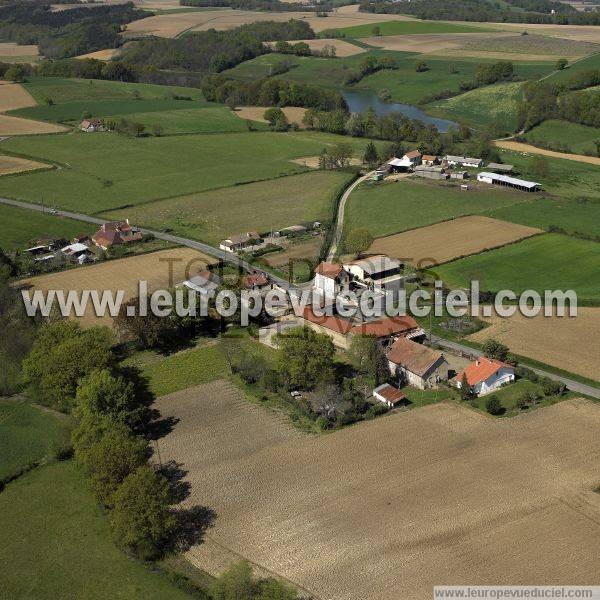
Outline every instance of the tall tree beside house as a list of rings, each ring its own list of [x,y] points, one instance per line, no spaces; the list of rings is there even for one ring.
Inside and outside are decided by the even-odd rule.
[[[371,168],[373,168],[379,164],[380,158],[374,143],[371,140],[367,145],[363,157],[363,162]]]
[[[489,358],[496,359],[501,361],[505,361],[509,358],[510,352],[509,348],[505,345],[498,341],[492,338],[488,338],[483,344],[482,348],[485,356]]]
[[[334,378],[334,371],[333,360],[335,352],[332,340],[328,335],[318,333],[308,328],[298,327],[277,336],[276,342],[281,350],[279,369],[287,378],[291,386],[298,387],[302,389],[313,389],[317,384],[331,382]]]
[[[374,239],[370,230],[366,228],[357,228],[350,231],[344,242],[344,248],[346,252],[358,255],[368,250],[372,244]]]
[[[461,379],[460,396],[462,400],[467,400],[469,399],[471,395],[470,386],[469,386],[466,374],[464,371]]]
[[[371,378],[375,387],[385,382],[390,377],[389,366],[388,362],[381,346],[373,336],[355,336],[350,345],[349,352],[359,371]]]

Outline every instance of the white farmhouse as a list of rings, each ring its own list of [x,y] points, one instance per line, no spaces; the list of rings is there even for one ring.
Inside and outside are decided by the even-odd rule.
[[[342,265],[334,263],[321,262],[315,270],[315,276],[313,286],[317,291],[321,292],[324,296],[333,297],[340,293],[349,280],[348,273],[343,269]]]
[[[401,262],[397,260],[384,255],[377,255],[366,258],[353,261],[344,265],[344,269],[349,273],[351,280],[358,282],[373,290],[378,291],[388,289],[401,289],[403,282],[402,272],[403,266]]]
[[[465,376],[471,391],[474,395],[479,396],[489,393],[498,389],[502,386],[515,381],[515,372],[514,367],[498,360],[483,357],[472,363],[463,371],[458,374],[455,379],[457,387],[461,389],[463,381],[463,376]]]

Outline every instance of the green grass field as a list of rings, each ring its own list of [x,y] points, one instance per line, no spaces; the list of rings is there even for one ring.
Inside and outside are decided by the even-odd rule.
[[[534,145],[555,150],[579,154],[597,155],[597,148],[593,141],[600,141],[600,128],[597,128],[564,121],[552,120],[548,120],[535,127],[528,132],[525,137],[528,142]]]
[[[45,235],[54,236],[59,236],[69,239],[81,233],[92,233],[97,229],[94,225],[28,210],[0,204],[0,248],[7,251],[26,247],[30,241]]]
[[[560,158],[544,157],[548,172],[540,178],[532,169],[532,156],[508,150],[500,150],[502,162],[515,165],[516,171],[525,179],[542,182],[544,190],[556,196],[567,198],[579,198],[600,199],[600,170],[598,166]]]
[[[560,227],[570,234],[578,232],[587,235],[600,236],[600,199],[588,199],[583,197],[578,199],[572,198],[534,198],[520,203],[490,211],[486,215],[491,217],[548,230],[552,227]]]
[[[557,71],[550,76],[545,81],[549,83],[553,83],[570,79],[576,72],[591,70],[600,69],[600,52],[573,63],[563,70]]]
[[[71,460],[45,466],[30,473],[9,484],[0,495],[0,524],[4,540],[0,547],[0,561],[4,566],[2,573],[2,596],[6,598],[34,600],[45,600],[49,598],[97,600],[110,598],[168,600],[182,600],[190,597],[163,577],[128,557],[116,548],[111,538],[106,519],[87,488],[83,477]]]
[[[445,220],[469,214],[487,214],[490,210],[523,202],[527,199],[527,195],[521,192],[504,189],[479,187],[468,192],[460,191],[460,182],[442,183],[432,181],[411,179],[373,185],[363,185],[352,194],[346,208],[346,231],[359,227],[366,227],[377,237],[428,225]]]
[[[148,378],[151,390],[157,396],[163,396],[184,389],[219,379],[228,378],[230,372],[221,341],[217,339],[202,340],[202,345],[195,348],[179,352],[166,357],[151,351],[139,352],[126,360],[126,364],[133,364],[140,368],[144,376]],[[238,353],[248,353],[271,360],[275,351],[247,337],[242,337],[233,340]]]
[[[315,220],[326,222],[332,218],[333,201],[338,190],[350,181],[352,175],[348,173],[317,171],[239,186],[229,187],[207,192],[145,204],[135,208],[106,213],[107,217],[114,219],[128,217],[137,224],[157,229],[168,227],[182,235],[216,244],[230,235],[249,230],[264,232]]]
[[[24,86],[39,104],[44,105],[48,97],[56,104],[81,101],[96,100],[100,101],[113,100],[133,100],[135,91],[142,100],[155,100],[164,99],[174,94],[184,96],[188,96],[195,100],[204,100],[200,89],[182,87],[137,83],[127,83],[115,81],[28,76]]]
[[[428,21],[389,21],[378,23],[359,25],[338,29],[345,37],[352,38],[364,38],[376,35],[373,31],[375,27],[379,27],[379,35],[383,36],[396,35],[428,34],[451,33],[475,33],[493,31],[493,28],[474,27],[465,25]]]
[[[398,69],[380,71],[364,78],[351,89],[367,89],[376,93],[382,89],[388,89],[394,101],[410,104],[417,104],[428,96],[447,90],[458,92],[460,81],[473,79],[478,63],[496,62],[488,59],[466,58],[455,58],[449,59],[426,57],[412,53],[373,50],[368,53],[376,57],[390,56],[396,59]],[[319,85],[337,89],[347,87],[345,82],[349,74],[357,69],[368,54],[361,54],[345,58],[329,59],[313,57],[285,57],[286,61],[296,65],[287,72],[277,76],[286,80],[313,84],[319,81]],[[224,72],[228,76],[248,81],[269,76],[273,66],[282,63],[283,56],[270,53],[242,63],[233,69]],[[546,62],[523,61],[514,63],[516,76],[523,79],[536,79],[552,70],[552,65]],[[482,119],[489,121],[484,107],[479,106],[474,110],[466,111],[465,119],[472,111]],[[415,72],[415,62],[423,58],[429,67],[429,71]]]
[[[437,269],[437,273],[448,287],[468,287],[470,280],[480,280],[480,290],[496,291],[509,289],[518,294],[531,289],[535,290],[542,294],[544,290],[569,289],[576,291],[579,300],[597,302],[600,298],[600,244],[571,237],[555,234],[544,234],[517,243],[441,265]]]
[[[19,474],[20,470],[46,458],[54,458],[57,453],[68,446],[70,442],[70,421],[65,415],[57,415],[22,400],[12,399],[0,399],[0,481]]]
[[[521,82],[510,82],[479,88],[445,100],[435,102],[427,106],[427,111],[436,116],[466,123],[476,128],[482,128],[492,125],[497,125],[501,131],[513,132],[517,126],[517,103],[521,94]]]
[[[130,138],[111,133],[88,134],[77,132],[69,135],[25,136],[4,141],[2,146],[5,151],[57,162],[61,165],[61,169],[19,176],[7,176],[0,179],[0,195],[37,202],[43,197],[46,204],[87,213],[96,213],[162,198],[168,198],[253,181],[257,181],[305,171],[306,167],[290,162],[292,158],[318,155],[325,146],[348,138],[312,132],[273,133],[269,132]],[[358,149],[365,146],[366,140],[352,142]]]

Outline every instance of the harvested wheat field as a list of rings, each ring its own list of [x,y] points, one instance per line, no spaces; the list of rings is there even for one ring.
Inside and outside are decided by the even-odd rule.
[[[600,339],[600,307],[579,307],[577,317],[546,317],[539,315],[533,318],[527,318],[519,313],[510,318],[502,318],[496,315],[489,318],[482,318],[491,325],[470,336],[470,340],[481,341],[491,337],[508,345],[513,352],[600,382],[600,348],[598,340]]]
[[[524,154],[536,154],[569,160],[573,160],[579,162],[596,165],[600,165],[600,157],[582,155],[559,152],[536,147],[529,144],[507,140],[499,140],[494,142],[495,145],[501,148],[523,153]]]
[[[320,38],[322,39],[300,40],[291,42],[294,43],[304,42],[310,47],[311,51],[317,53],[322,51],[327,47],[334,46],[336,53],[336,57],[347,57],[366,52],[366,49],[340,39],[326,38]],[[274,48],[277,42],[268,42],[268,45]]]
[[[116,48],[106,49],[93,52],[75,57],[75,58],[80,59],[93,59],[105,61],[108,61],[119,56],[120,54],[120,49]]]
[[[375,239],[369,251],[376,254],[385,254],[415,264],[425,261],[429,264],[440,264],[462,256],[473,254],[510,243],[541,233],[539,229],[481,216],[467,216],[396,234]]]
[[[235,107],[234,114],[243,119],[266,123],[268,122],[264,117],[264,113],[270,107],[250,106]],[[289,123],[297,123],[300,128],[304,128],[302,121],[307,108],[297,107],[283,107],[282,110],[286,117]]]
[[[68,131],[68,128],[54,124],[0,114],[0,136],[27,135],[58,133]]]
[[[5,112],[11,110],[34,106],[37,104],[33,97],[20,84],[3,81],[0,81],[0,112]]]
[[[37,170],[42,169],[49,169],[53,166],[46,164],[31,160],[10,156],[0,155],[0,176],[5,175]]]
[[[0,43],[0,61],[12,63],[35,63],[39,56],[38,48],[37,45],[20,45],[10,42],[5,43]]]
[[[456,404],[439,404],[397,413],[326,435],[312,436],[296,433],[278,417],[242,400],[238,391],[226,382],[214,382],[157,399],[161,415],[179,418],[172,432],[158,442],[162,461],[180,462],[192,489],[184,504],[208,506],[216,512],[215,524],[207,531],[204,542],[187,553],[193,563],[214,572],[245,556],[268,572],[280,575],[323,600],[430,600],[433,584],[600,584],[597,562],[600,551],[600,496],[591,490],[600,482],[600,406],[584,400],[568,401],[510,419],[494,419]]]
[[[387,21],[414,20],[400,15],[364,13],[358,12],[358,5],[347,7],[343,7],[329,14],[327,18],[317,17],[315,12],[268,12],[225,9],[201,11],[180,12],[173,14],[162,14],[135,21],[127,25],[125,36],[143,34],[164,37],[175,37],[187,31],[201,31],[210,29],[223,30],[234,28],[244,24],[260,21],[274,21],[285,22],[291,19],[298,19],[305,20],[311,27],[317,33],[325,29],[336,28]]]
[[[75,268],[65,271],[47,274],[19,281],[19,287],[24,289],[48,291],[52,289],[68,291],[97,290],[101,293],[104,290],[123,290],[123,301],[138,295],[138,282],[145,279],[149,291],[173,287],[202,270],[209,264],[214,263],[214,259],[188,248],[175,248],[131,257],[106,261]],[[90,303],[80,321],[84,326],[103,325],[111,325],[112,319],[108,314],[101,318],[96,316]]]

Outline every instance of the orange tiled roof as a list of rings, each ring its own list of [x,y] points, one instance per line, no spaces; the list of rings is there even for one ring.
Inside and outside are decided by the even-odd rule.
[[[485,381],[503,367],[511,367],[511,366],[498,360],[484,357],[479,359],[472,363],[463,371],[457,374],[456,379],[458,381],[462,381],[463,374],[466,374],[468,384],[471,386],[475,385],[480,382]]]
[[[417,328],[418,326],[415,320],[409,316],[399,316],[397,317],[390,317],[360,324],[353,327],[350,332],[355,335],[373,336],[379,338],[402,333]]]

